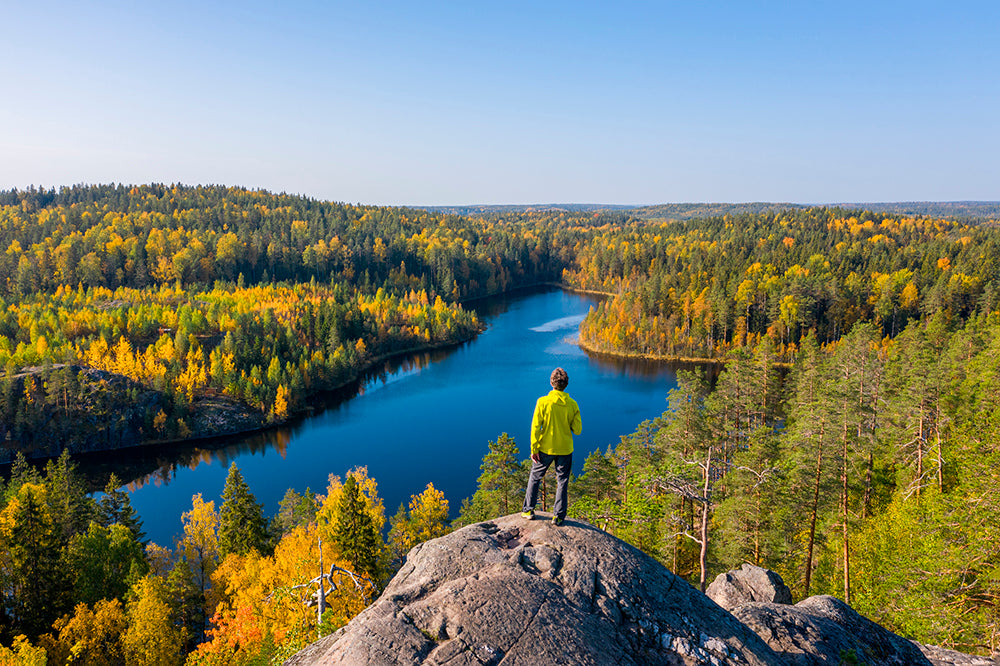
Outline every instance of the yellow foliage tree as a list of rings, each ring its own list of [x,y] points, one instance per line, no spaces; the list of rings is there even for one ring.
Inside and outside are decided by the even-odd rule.
[[[126,666],[171,666],[181,663],[181,652],[183,641],[182,631],[176,627],[168,599],[168,591],[164,580],[154,576],[147,576],[137,582],[132,591],[134,596],[128,604],[127,613],[128,627],[122,640]]]
[[[408,514],[401,505],[400,511],[392,520],[392,528],[389,534],[390,546],[396,559],[401,562],[407,553],[418,544],[445,534],[449,531],[448,523],[449,505],[442,492],[433,487],[433,483],[429,483],[421,494],[411,496]]]
[[[333,532],[339,522],[339,507],[343,484],[339,476],[330,474],[326,497],[321,497],[321,504],[317,517],[320,527],[320,533],[324,541],[334,541]],[[356,480],[366,511],[370,515],[377,530],[381,531],[385,523],[385,511],[382,499],[378,496],[376,480],[368,476],[368,469],[366,465],[352,469],[347,473]]]
[[[273,406],[272,413],[276,420],[283,420],[287,418],[288,414],[288,393],[283,384],[279,384]]]
[[[448,529],[449,502],[445,499],[443,492],[435,488],[432,483],[428,483],[427,487],[420,495],[412,496],[410,504],[410,521],[416,544],[447,534]]]
[[[189,565],[197,585],[206,599],[205,613],[210,616],[215,605],[208,595],[212,575],[219,565],[219,550],[218,537],[219,517],[214,507],[214,501],[204,502],[200,493],[192,497],[192,510],[182,515],[183,536],[177,548]]]
[[[18,635],[9,649],[0,645],[0,666],[46,666],[48,662],[47,653],[43,647],[32,646],[25,635]]]
[[[129,627],[125,611],[118,599],[98,601],[92,609],[83,603],[77,605],[73,615],[66,615],[55,622],[53,626],[57,636],[46,634],[39,640],[47,649],[50,662],[81,664],[89,666],[110,666],[124,662],[123,637]]]
[[[348,564],[338,559],[333,541],[321,541],[316,522],[296,528],[282,539],[272,556],[262,556],[254,551],[245,556],[233,554],[227,556],[213,576],[214,585],[221,590],[224,598],[219,604],[212,620],[214,627],[207,632],[211,640],[201,644],[188,660],[189,664],[207,665],[236,664],[272,657],[274,651],[280,650],[283,654],[301,648],[317,638],[317,613],[308,603],[319,587],[315,580],[331,566],[347,569]],[[328,630],[341,626],[365,608],[374,596],[374,590],[369,583],[359,587],[347,576],[335,577],[336,589],[326,585],[327,612],[324,616],[324,627]]]

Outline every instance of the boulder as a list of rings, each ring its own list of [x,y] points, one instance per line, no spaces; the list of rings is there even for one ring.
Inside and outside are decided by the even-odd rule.
[[[777,573],[751,564],[743,564],[741,569],[720,574],[715,579],[707,588],[706,593],[712,600],[725,609],[730,611],[744,603],[759,602],[782,604],[792,604],[791,592]]]
[[[854,611],[845,602],[830,596],[812,596],[793,606],[769,603],[747,603],[731,611],[735,617],[765,640],[772,649],[784,656],[788,664],[798,666],[818,666],[830,664],[868,664],[872,666],[919,666],[932,664],[914,642],[898,636]]]
[[[936,666],[995,666],[1000,664],[1000,659],[966,654],[960,652],[939,647],[915,643],[927,659]]]
[[[292,657],[286,664],[436,664],[452,666],[570,664],[670,665],[781,664],[782,660],[755,634],[689,584],[645,554],[593,526],[571,520],[558,528],[547,520],[530,520],[512,516],[473,525],[416,547],[378,600],[341,630]]]

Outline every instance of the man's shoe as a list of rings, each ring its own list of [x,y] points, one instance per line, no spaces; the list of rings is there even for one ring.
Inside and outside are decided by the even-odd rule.
[[[564,524],[565,520],[566,519],[556,516],[552,518],[552,523],[556,526],[561,526]]]
[[[527,519],[533,519],[534,514],[533,510],[527,510],[529,511],[524,511],[521,513],[521,517]]]

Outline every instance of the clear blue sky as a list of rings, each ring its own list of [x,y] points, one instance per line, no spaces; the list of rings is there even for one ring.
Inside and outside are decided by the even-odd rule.
[[[1000,199],[1000,2],[849,2],[544,2],[133,2],[5,2],[0,55],[0,188],[115,182],[223,183],[291,192],[337,201],[410,205],[562,202],[640,204],[707,201],[783,201],[804,202]]]

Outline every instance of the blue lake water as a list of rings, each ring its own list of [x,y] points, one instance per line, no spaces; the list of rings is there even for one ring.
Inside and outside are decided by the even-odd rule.
[[[83,460],[82,468],[113,468],[132,488],[132,503],[143,519],[149,539],[168,546],[181,531],[181,514],[189,509],[195,492],[218,505],[230,462],[235,461],[268,515],[275,513],[287,488],[325,493],[329,473],[342,475],[354,466],[365,466],[377,482],[389,516],[432,481],[450,502],[454,516],[463,498],[472,496],[489,441],[506,432],[515,438],[527,459],[531,416],[536,398],[549,391],[548,378],[553,367],[563,366],[571,377],[567,391],[580,404],[584,433],[575,440],[574,471],[579,474],[588,452],[617,443],[621,435],[632,433],[639,422],[660,415],[666,408],[667,392],[676,385],[674,369],[667,364],[591,357],[574,344],[578,325],[594,301],[592,297],[555,290],[542,290],[472,303],[490,327],[474,340],[450,350],[418,354],[390,362],[337,397],[326,399],[327,407],[292,425],[212,445],[184,446],[158,452],[124,453],[99,462]]]

